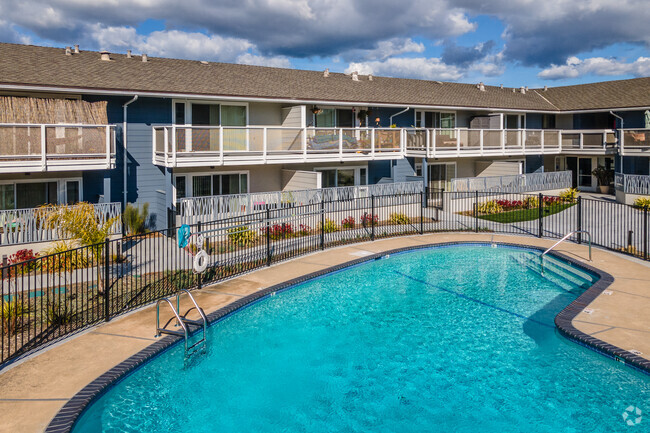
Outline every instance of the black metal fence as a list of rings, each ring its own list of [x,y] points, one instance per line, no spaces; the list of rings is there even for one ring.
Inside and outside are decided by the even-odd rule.
[[[380,196],[325,202],[283,209],[267,209],[254,213],[192,226],[188,245],[179,249],[176,228],[171,228],[141,235],[120,238],[39,257],[31,257],[25,253],[11,257],[1,269],[0,296],[2,308],[0,312],[0,366],[41,348],[71,334],[176,293],[182,288],[199,288],[264,266],[334,246],[402,235],[439,232],[487,232],[558,238],[573,230],[586,230],[591,233],[593,244],[648,260],[648,211],[612,202],[581,199],[569,200],[535,194],[502,194],[452,193],[430,190],[425,193]],[[199,250],[204,250],[209,257],[207,270],[199,274],[193,272],[193,262]],[[579,242],[583,240],[578,234],[573,240]]]

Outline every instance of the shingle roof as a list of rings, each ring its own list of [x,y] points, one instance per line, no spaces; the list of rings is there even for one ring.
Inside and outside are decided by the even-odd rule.
[[[0,43],[0,84],[120,91],[131,93],[139,92],[289,99],[312,101],[337,101],[355,103],[436,106],[547,111],[650,105],[650,79],[643,79],[643,89],[639,92],[634,80],[566,87],[522,93],[517,89],[488,86],[482,91],[472,84],[380,77],[374,77],[371,82],[367,76],[359,76],[359,81],[353,81],[349,75],[334,73],[324,78],[323,72],[232,64],[149,57],[149,62],[142,62],[140,55],[129,59],[125,55],[111,54],[111,61],[102,61],[98,52],[86,51],[68,56],[59,48]]]
[[[650,78],[642,78],[610,81],[587,84],[568,86],[550,88],[546,91],[536,90],[554,104],[561,111],[572,110],[607,109],[625,108],[650,106]]]

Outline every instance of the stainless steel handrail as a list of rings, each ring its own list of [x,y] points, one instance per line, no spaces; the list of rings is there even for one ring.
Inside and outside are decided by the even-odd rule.
[[[579,233],[585,233],[588,235],[589,249],[589,261],[592,261],[592,244],[591,235],[588,231],[584,230],[574,230],[565,235],[564,237],[557,242],[542,253],[541,257],[542,257],[552,250],[561,243],[563,242],[573,235]]]
[[[176,296],[177,310],[179,310],[180,306],[180,296],[182,292],[186,292],[189,297],[200,315],[203,323],[203,338],[205,339],[206,332],[207,328],[207,318],[202,309],[198,305],[195,299],[192,295],[188,289],[180,289]]]
[[[185,352],[187,352],[188,346],[187,347],[188,341],[188,328],[186,324],[181,320],[181,318],[171,302],[168,298],[164,298],[157,301],[156,306],[156,337],[159,337],[161,334],[160,329],[161,331],[160,324],[160,302],[167,302],[171,309],[178,322],[183,329],[184,333],[184,338]]]

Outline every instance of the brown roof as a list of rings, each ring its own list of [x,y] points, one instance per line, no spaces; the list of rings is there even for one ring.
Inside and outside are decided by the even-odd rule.
[[[650,106],[650,78],[642,78],[610,81],[586,84],[550,88],[546,91],[536,90],[554,104],[561,111],[572,110],[607,109],[642,107]]]
[[[232,64],[149,57],[149,62],[142,62],[140,56],[129,58],[120,54],[111,54],[111,61],[102,61],[98,52],[86,51],[66,57],[64,49],[47,47],[0,43],[0,84],[55,87],[131,92],[139,92],[289,99],[312,101],[331,101],[384,104],[508,109],[547,111],[650,105],[650,92],[639,92],[635,84],[626,85],[639,80],[629,80],[535,91],[531,90],[523,94],[517,89],[488,86],[482,91],[472,84],[380,77],[374,77],[371,82],[366,75],[354,82],[348,74],[332,73],[326,79],[322,72]],[[618,88],[625,87],[630,91],[623,93],[617,90],[591,91],[595,87],[609,89],[610,83],[619,83]],[[650,87],[650,79],[642,79],[644,88]]]

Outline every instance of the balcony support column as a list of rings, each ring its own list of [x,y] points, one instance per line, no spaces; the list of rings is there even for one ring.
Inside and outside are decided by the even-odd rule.
[[[47,155],[46,134],[46,129],[45,125],[41,125],[41,171],[46,171],[47,165]]]

